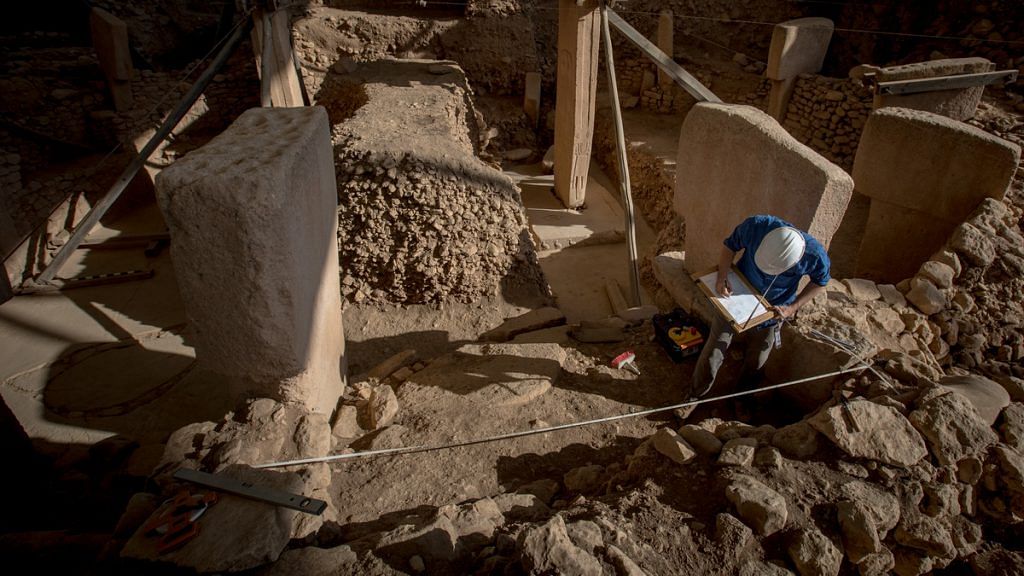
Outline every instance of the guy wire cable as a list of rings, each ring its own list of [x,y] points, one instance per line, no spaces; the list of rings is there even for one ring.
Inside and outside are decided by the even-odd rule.
[[[374,450],[258,464],[252,465],[253,468],[262,469],[321,463],[375,456],[419,453],[456,448],[534,435],[654,414],[667,411],[774,390],[825,378],[864,370],[869,366],[858,366],[751,390],[688,401],[667,406],[601,418],[570,423],[532,430],[515,432],[442,445],[395,448]]]

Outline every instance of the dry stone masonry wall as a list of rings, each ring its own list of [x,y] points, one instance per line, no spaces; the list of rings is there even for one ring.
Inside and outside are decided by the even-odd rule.
[[[449,62],[393,60],[363,64],[350,74],[327,77],[321,99],[344,98],[363,92],[366,103],[349,118],[333,118],[339,201],[339,252],[341,260],[343,294],[352,301],[437,302],[449,299],[468,301],[497,290],[502,280],[516,265],[535,265],[536,259],[518,192],[509,179],[474,156],[478,138],[468,84],[461,69]]]
[[[869,90],[853,80],[815,75],[801,75],[796,81],[794,92],[789,103],[783,125],[793,136],[847,171],[851,171],[861,132],[872,109],[872,95]]]

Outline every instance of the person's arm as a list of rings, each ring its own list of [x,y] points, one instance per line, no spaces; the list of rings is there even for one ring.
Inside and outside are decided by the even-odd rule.
[[[728,275],[730,270],[736,253],[727,246],[723,245],[718,262],[718,272],[716,280],[716,291],[720,296],[727,297],[731,295],[732,291],[731,283],[729,282]]]
[[[791,319],[803,305],[812,300],[819,294],[825,290],[826,287],[812,282],[807,284],[795,301],[791,304],[787,305],[781,305],[773,306],[774,311],[780,315],[783,319]]]

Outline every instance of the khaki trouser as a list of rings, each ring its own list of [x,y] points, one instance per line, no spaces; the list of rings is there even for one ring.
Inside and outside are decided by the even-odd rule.
[[[693,375],[689,397],[696,398],[702,397],[709,393],[714,384],[716,376],[724,361],[726,352],[735,338],[745,342],[744,362],[740,378],[740,386],[748,378],[764,366],[774,345],[776,331],[780,325],[776,324],[763,328],[755,327],[737,335],[725,320],[716,315],[707,341],[700,355]]]

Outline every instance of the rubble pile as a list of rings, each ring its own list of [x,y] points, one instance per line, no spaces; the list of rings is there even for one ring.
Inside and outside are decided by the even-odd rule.
[[[326,80],[321,98],[330,110],[351,107],[331,101],[331,97],[345,99],[362,93],[364,105],[353,111],[351,118],[332,117],[339,197],[339,253],[341,261],[343,295],[353,301],[422,303],[456,299],[464,302],[495,291],[515,265],[534,266],[536,259],[518,192],[511,180],[475,156],[479,133],[467,83],[460,67],[445,62],[393,60],[362,64],[357,71]],[[411,90],[395,83],[396,76],[418,86]],[[531,278],[537,279],[540,271],[533,271]]]

